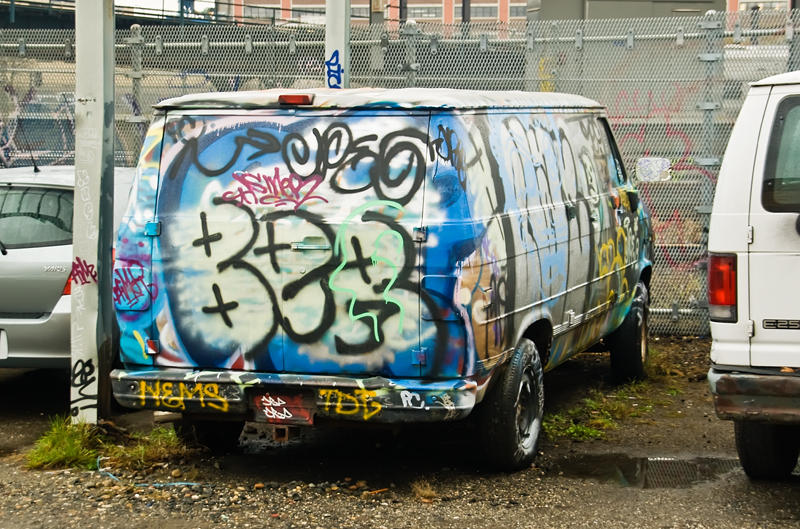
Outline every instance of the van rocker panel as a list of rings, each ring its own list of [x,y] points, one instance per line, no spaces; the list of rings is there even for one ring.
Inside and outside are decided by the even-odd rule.
[[[761,369],[729,368],[725,366],[713,366],[708,373],[709,386],[713,395],[716,414],[720,419],[749,420],[789,423],[800,423],[800,376],[794,374],[768,373],[773,370]]]
[[[475,406],[478,385],[474,380],[456,379],[429,381],[418,379],[390,379],[383,377],[360,378],[322,375],[308,375],[220,370],[162,369],[115,370],[111,374],[113,395],[124,407],[222,416],[229,415],[281,424],[312,424],[315,416],[364,422],[388,423],[405,422],[429,422],[455,420],[466,417]]]

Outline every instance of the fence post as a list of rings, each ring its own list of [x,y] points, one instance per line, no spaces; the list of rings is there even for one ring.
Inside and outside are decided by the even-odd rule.
[[[698,107],[703,113],[703,120],[702,135],[703,139],[702,156],[696,159],[696,164],[705,168],[713,168],[718,166],[720,162],[719,158],[714,156],[713,149],[715,127],[714,122],[714,114],[721,106],[714,92],[717,74],[724,58],[723,38],[723,18],[727,15],[709,12],[699,24],[705,35],[705,50],[697,57],[705,66],[705,75],[701,101],[698,103]]]
[[[330,88],[350,88],[350,0],[326,0],[325,57],[324,67],[325,87]]]
[[[727,14],[709,12],[700,23],[700,27],[705,35],[705,50],[697,57],[705,67],[705,74],[701,98],[697,106],[703,113],[701,154],[695,158],[695,164],[705,172],[706,177],[701,180],[700,196],[697,200],[695,210],[701,217],[703,228],[701,243],[707,245],[707,236],[710,217],[710,206],[713,201],[714,191],[714,184],[710,175],[716,172],[721,162],[720,157],[715,155],[714,149],[715,129],[715,113],[721,106],[719,93],[715,93],[716,82],[724,60],[724,24]],[[708,320],[706,316],[702,321],[702,327],[699,332],[708,333]],[[699,273],[703,287],[702,292],[706,291],[706,279],[705,274]],[[698,304],[702,307],[707,308],[707,300],[702,301],[698,300]]]
[[[800,69],[800,45],[798,45],[798,38],[796,34],[797,32],[795,28],[799,12],[796,8],[789,12],[787,19],[787,33],[786,38],[789,42],[789,54],[786,72],[795,71]]]
[[[419,68],[419,64],[417,60],[417,37],[422,33],[414,21],[408,21],[401,27],[400,34],[405,41],[406,54],[405,61],[402,68],[406,75],[406,87],[415,87],[417,83],[416,75]]]
[[[141,85],[143,77],[142,65],[143,61],[144,38],[142,36],[142,27],[138,24],[133,24],[130,29],[131,36],[125,42],[129,45],[131,52],[131,69],[128,75],[131,79],[132,83],[132,111],[134,116],[142,116],[142,100]],[[140,120],[135,117],[127,121],[134,122],[141,122],[146,120]],[[141,141],[144,136],[144,130],[142,136]]]

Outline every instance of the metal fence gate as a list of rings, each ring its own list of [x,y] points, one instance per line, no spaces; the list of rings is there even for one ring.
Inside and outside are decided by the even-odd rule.
[[[601,20],[541,21],[532,23],[451,25],[421,24],[351,27],[351,86],[406,87],[434,87],[575,92],[607,105],[610,119],[628,168],[642,155],[662,156],[673,160],[673,181],[642,185],[642,195],[654,216],[657,254],[652,290],[652,331],[664,334],[704,334],[708,332],[705,286],[707,227],[717,173],[727,140],[750,81],[800,67],[795,59],[796,29],[800,11],[720,13],[697,17]],[[323,86],[324,26],[294,24],[281,26],[136,26],[116,34],[116,164],[134,166],[154,102],[192,92]],[[0,163],[6,166],[30,165],[32,157],[42,164],[71,164],[74,156],[73,116],[75,77],[74,30],[2,30],[0,36]]]

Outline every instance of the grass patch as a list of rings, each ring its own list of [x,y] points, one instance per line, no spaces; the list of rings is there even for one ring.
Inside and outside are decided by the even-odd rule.
[[[58,416],[51,420],[49,430],[36,442],[34,447],[26,456],[28,467],[34,469],[73,468],[93,470],[97,468],[98,457],[107,458],[114,467],[135,470],[145,469],[156,464],[186,457],[198,451],[186,446],[172,428],[158,427],[146,434],[138,433],[129,434],[119,429],[82,423],[72,424],[69,417]]]
[[[172,428],[158,427],[146,434],[136,433],[130,435],[125,444],[104,444],[103,451],[113,466],[133,470],[145,469],[156,463],[163,462],[186,457],[196,452],[185,445]]]
[[[552,440],[567,438],[578,441],[583,441],[604,438],[608,430],[616,429],[619,422],[632,417],[639,417],[650,412],[657,403],[650,400],[646,395],[650,385],[645,381],[624,385],[609,393],[605,393],[596,388],[591,390],[589,396],[583,399],[580,404],[564,412],[545,416],[543,422],[543,428],[546,435]]]
[[[96,469],[101,441],[100,435],[94,426],[84,423],[72,424],[69,417],[57,416],[50,420],[50,428],[41,438],[37,440],[34,447],[27,455],[27,467],[35,469],[69,468]]]

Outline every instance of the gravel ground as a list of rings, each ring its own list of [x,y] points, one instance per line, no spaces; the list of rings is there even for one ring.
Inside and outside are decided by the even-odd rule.
[[[703,374],[707,370],[708,340],[662,339],[652,343],[670,374],[651,383],[647,399],[657,404],[649,415],[624,421],[603,440],[584,442],[543,439],[534,467],[514,474],[492,473],[482,465],[467,424],[407,428],[398,433],[363,429],[319,429],[283,447],[263,439],[263,431],[249,424],[240,453],[217,457],[204,454],[134,473],[108,467],[105,472],[24,470],[24,453],[46,428],[46,416],[65,411],[66,375],[43,372],[10,372],[0,374],[1,416],[5,431],[0,443],[0,528],[80,527],[139,528],[279,527],[286,528],[502,527],[795,528],[800,526],[800,474],[782,483],[750,483],[736,464],[731,423],[716,420]],[[585,397],[590,386],[607,390],[608,363],[605,354],[584,354],[545,377],[549,413],[566,409]]]

